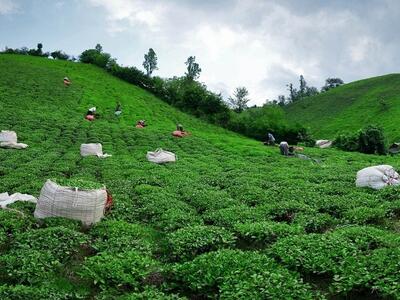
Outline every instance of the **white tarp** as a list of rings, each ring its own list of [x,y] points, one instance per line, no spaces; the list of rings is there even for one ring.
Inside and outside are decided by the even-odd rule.
[[[58,217],[68,218],[82,221],[83,224],[89,225],[98,222],[104,215],[104,211],[107,199],[107,193],[105,188],[94,190],[80,190],[76,188],[60,186],[51,180],[47,180],[42,189],[36,207],[34,214],[35,218]]]
[[[146,159],[147,157],[148,161],[160,164],[163,163],[171,162],[175,162],[176,160],[177,159],[175,154],[171,152],[163,150],[163,149],[160,148],[153,152],[147,152]]]
[[[15,193],[11,195],[7,194],[9,193],[7,192],[3,193],[0,193],[0,206],[1,208],[5,208],[8,205],[18,201],[25,201],[35,203],[37,203],[37,199],[33,196],[28,194]]]
[[[2,130],[0,133],[0,146],[1,148],[16,149],[24,149],[28,147],[28,145],[27,144],[19,143],[17,141],[17,135],[14,131],[10,131]]]
[[[88,156],[96,156],[100,158],[104,158],[112,156],[112,155],[107,154],[103,154],[102,145],[99,143],[90,143],[88,144],[81,144],[80,151],[81,156],[85,157]]]
[[[400,184],[399,175],[392,166],[388,165],[379,165],[365,168],[357,172],[356,187],[370,187],[374,189],[380,189],[385,187],[389,185],[396,185]]]
[[[328,140],[317,140],[316,142],[316,146],[318,146],[320,148],[328,148],[332,146],[332,141]]]

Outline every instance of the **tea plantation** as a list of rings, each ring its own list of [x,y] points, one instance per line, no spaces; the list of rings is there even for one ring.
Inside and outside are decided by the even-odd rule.
[[[83,227],[78,222],[59,218],[50,218],[38,223],[33,217],[34,203],[15,203],[9,207],[15,210],[0,210],[0,299],[299,299],[400,299],[400,189],[391,187],[380,191],[355,188],[355,173],[363,167],[385,163],[400,169],[399,158],[308,148],[303,153],[319,161],[280,156],[277,147],[266,147],[257,142],[208,124],[184,114],[162,102],[147,92],[121,81],[90,65],[23,56],[0,55],[0,129],[16,131],[20,142],[30,144],[26,150],[0,150],[0,191],[28,193],[37,197],[47,178],[85,180],[106,185],[114,197],[114,206],[103,220],[90,228]],[[158,165],[147,162],[145,154],[160,147],[178,154],[178,161],[172,164]],[[101,142],[105,152],[114,155],[110,158],[80,157],[80,143]],[[181,140],[171,137],[177,121],[193,134]],[[101,117],[93,122],[84,121],[86,110],[95,104]],[[113,114],[116,101],[121,101],[123,113],[119,119]],[[137,119],[146,119],[149,126],[144,129],[135,129]],[[73,81],[71,87],[64,87],[62,80],[65,75]]]

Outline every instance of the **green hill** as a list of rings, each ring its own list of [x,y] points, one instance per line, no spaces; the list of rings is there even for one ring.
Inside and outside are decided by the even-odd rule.
[[[375,124],[383,127],[386,135],[390,141],[400,141],[400,131],[397,121],[400,111],[400,74],[391,74],[383,76],[371,78],[350,83],[313,97],[307,98],[289,105],[286,109],[288,119],[292,122],[297,122],[310,127],[312,132],[317,139],[334,138],[338,133],[345,132],[353,132],[369,124]]]
[[[33,217],[34,204],[18,203],[11,205],[12,210],[0,210],[0,299],[299,299],[332,298],[373,299],[377,297],[400,298],[398,275],[400,256],[400,206],[399,189],[394,187],[379,191],[356,188],[354,182],[356,172],[361,168],[376,164],[390,164],[398,169],[400,165],[397,158],[341,152],[331,149],[305,149],[304,153],[317,161],[281,156],[276,147],[266,147],[255,141],[202,122],[167,105],[149,93],[115,78],[94,66],[25,56],[0,55],[0,130],[16,130],[20,142],[30,144],[26,150],[0,150],[0,192],[20,192],[38,196],[46,179],[82,179],[106,185],[115,200],[112,210],[100,223],[88,229],[73,221],[52,217],[38,223]],[[145,153],[160,147],[176,153],[179,160],[174,164],[156,165],[146,161]],[[101,142],[105,152],[114,156],[104,159],[90,157],[82,158],[79,153],[80,143]],[[172,138],[176,122],[180,122],[192,135],[183,139]],[[85,111],[95,104],[101,117],[92,123],[84,120]],[[123,104],[123,114],[119,119],[112,114],[117,100]],[[142,130],[133,128],[137,119],[146,119],[149,126]],[[65,88],[62,82],[64,75],[72,79],[72,86]]]

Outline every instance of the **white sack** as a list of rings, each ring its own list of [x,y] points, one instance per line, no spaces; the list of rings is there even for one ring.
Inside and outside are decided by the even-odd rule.
[[[318,146],[320,148],[328,148],[332,146],[332,141],[326,140],[317,140],[316,142],[316,146]]]
[[[400,184],[399,175],[392,166],[388,165],[379,165],[365,168],[357,172],[356,187],[370,187],[374,189],[380,189],[386,186],[391,185],[396,185]]]
[[[10,131],[2,130],[0,133],[0,142],[8,142],[17,143],[17,135],[14,131]]]
[[[66,187],[60,186],[50,180],[47,180],[42,189],[36,207],[34,214],[35,218],[57,217],[61,217],[78,220],[87,225],[88,225],[98,222],[104,215],[104,211],[107,199],[107,193],[105,188],[94,190],[80,190],[76,188]]]
[[[160,164],[163,163],[171,162],[175,162],[176,160],[177,159],[175,154],[171,152],[163,150],[163,149],[160,148],[153,152],[147,152],[146,159],[147,157],[148,161]]]
[[[1,193],[0,196],[0,206],[1,208],[5,208],[8,205],[18,201],[25,201],[35,203],[37,203],[37,199],[33,196],[28,194],[15,193],[10,196],[7,192],[5,193]]]
[[[9,142],[0,142],[0,148],[13,149],[24,149],[28,147],[28,145],[23,143]]]
[[[107,154],[103,154],[102,147],[103,146],[99,143],[92,143],[88,144],[81,144],[80,151],[81,156],[85,157],[88,156],[96,156],[100,158],[104,158],[112,156],[112,155]]]

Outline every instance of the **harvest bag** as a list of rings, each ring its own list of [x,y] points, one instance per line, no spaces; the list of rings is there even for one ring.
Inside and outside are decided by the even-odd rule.
[[[83,224],[89,225],[98,222],[103,217],[105,208],[107,201],[107,192],[105,188],[94,190],[79,190],[78,188],[66,187],[60,186],[51,180],[47,180],[42,189],[36,207],[34,214],[35,218],[58,217],[63,217],[82,221]]]
[[[27,144],[19,143],[17,141],[17,134],[13,131],[6,131],[2,130],[0,133],[0,146],[1,148],[18,149],[24,149],[28,147],[28,145]]]
[[[326,140],[317,140],[316,142],[316,146],[318,146],[320,148],[328,148],[332,146],[332,141]]]
[[[0,133],[0,142],[10,142],[17,143],[17,134],[13,131],[8,131],[2,130]]]
[[[81,156],[85,157],[88,156],[96,156],[101,158],[105,158],[110,156],[112,155],[107,154],[103,154],[102,147],[103,146],[99,143],[92,143],[88,144],[81,144],[80,151]]]
[[[356,187],[370,187],[374,189],[380,189],[386,186],[391,185],[396,185],[400,184],[399,178],[399,174],[395,171],[393,167],[388,165],[379,165],[365,168],[357,172]]]
[[[163,163],[171,162],[175,162],[176,160],[176,156],[174,153],[167,151],[164,150],[160,148],[153,152],[147,152],[146,159],[147,157],[148,161],[160,164]]]

